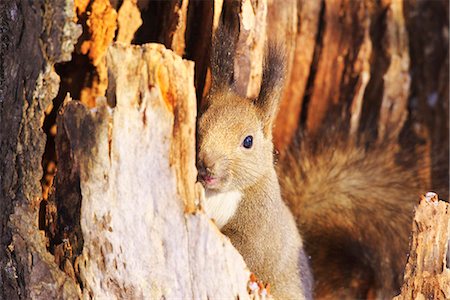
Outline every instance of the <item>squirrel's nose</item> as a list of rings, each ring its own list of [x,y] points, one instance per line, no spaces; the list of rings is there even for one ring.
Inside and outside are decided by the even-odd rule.
[[[211,177],[212,177],[212,172],[211,168],[207,167],[204,163],[203,161],[199,161],[197,165],[198,171],[198,179],[201,180],[206,180]]]
[[[211,177],[211,169],[206,167],[205,164],[201,163],[199,163],[197,167],[198,169],[198,175],[199,179],[206,179],[207,177]]]

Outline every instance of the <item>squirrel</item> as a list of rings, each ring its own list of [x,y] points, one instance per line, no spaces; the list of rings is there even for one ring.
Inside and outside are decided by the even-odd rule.
[[[251,270],[262,280],[271,284],[272,296],[281,299],[333,299],[390,298],[399,293],[409,248],[409,237],[415,202],[419,195],[416,172],[396,164],[394,157],[395,150],[387,144],[372,148],[344,139],[334,131],[324,135],[321,143],[299,135],[275,168],[273,154],[272,127],[280,99],[285,77],[285,58],[280,48],[268,45],[260,91],[255,100],[237,95],[233,88],[233,38],[222,23],[214,35],[211,57],[212,86],[201,108],[197,126],[197,157],[198,179],[205,188],[205,211],[238,250]]]
[[[198,177],[205,189],[204,207],[206,212],[216,223],[222,233],[229,237],[235,248],[240,252],[249,268],[261,280],[270,284],[271,294],[277,299],[312,299],[312,278],[307,257],[303,249],[303,242],[292,214],[282,198],[278,179],[273,162],[272,126],[281,95],[281,89],[284,72],[284,60],[275,47],[270,47],[267,53],[260,92],[257,98],[251,100],[236,94],[232,87],[232,61],[228,47],[233,43],[230,35],[224,30],[218,30],[214,38],[212,60],[212,86],[197,124],[197,159]]]

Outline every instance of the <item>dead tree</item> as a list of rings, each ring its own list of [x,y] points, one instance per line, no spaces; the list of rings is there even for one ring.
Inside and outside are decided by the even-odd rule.
[[[439,201],[438,197],[435,193],[429,192],[422,200],[416,211],[412,228],[413,237],[412,237],[410,253],[405,271],[404,282],[400,295],[394,298],[395,300],[408,299],[446,299],[450,298],[450,256],[449,252],[450,236],[450,215],[449,204],[443,201]]]
[[[442,189],[437,192],[444,198],[448,197],[448,166],[448,139],[448,1],[402,1],[288,0],[282,5],[270,0],[215,1],[83,0],[12,0],[0,2],[0,299],[36,298],[71,298],[101,296],[176,296],[178,292],[196,296],[245,295],[248,273],[239,255],[199,211],[199,196],[195,187],[194,139],[196,105],[209,88],[210,76],[208,63],[211,37],[222,18],[236,34],[235,74],[240,92],[249,96],[256,95],[261,77],[261,64],[267,37],[275,37],[285,46],[289,72],[274,137],[281,155],[298,129],[320,134],[325,116],[332,115],[352,137],[369,128],[375,128],[371,140],[376,141],[386,138],[397,140],[401,148],[412,138],[417,159],[424,165],[423,181]]]

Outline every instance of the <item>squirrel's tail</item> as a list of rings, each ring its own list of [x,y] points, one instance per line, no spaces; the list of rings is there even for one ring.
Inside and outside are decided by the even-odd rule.
[[[403,278],[403,273],[407,259],[413,212],[419,196],[417,171],[402,167],[395,162],[395,150],[390,146],[381,146],[369,150],[351,143],[342,142],[336,137],[313,147],[306,140],[296,147],[292,147],[279,163],[280,182],[284,198],[288,203],[297,219],[300,230],[304,238],[306,252],[311,258],[311,263],[315,279],[315,290],[317,298],[341,299],[346,298],[387,298],[398,294]]]

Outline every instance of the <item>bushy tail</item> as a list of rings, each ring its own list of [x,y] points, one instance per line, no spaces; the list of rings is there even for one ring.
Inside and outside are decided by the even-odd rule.
[[[351,143],[343,142],[336,136],[313,147],[308,147],[309,143],[306,139],[298,146],[291,148],[285,157],[279,164],[279,176],[284,198],[288,203],[297,219],[298,224],[305,241],[306,252],[310,255],[315,279],[316,298],[328,297],[333,299],[378,297],[383,299],[391,297],[398,293],[403,279],[403,272],[407,259],[413,211],[419,197],[418,179],[414,170],[408,170],[395,163],[394,148],[387,146],[369,150]]]

